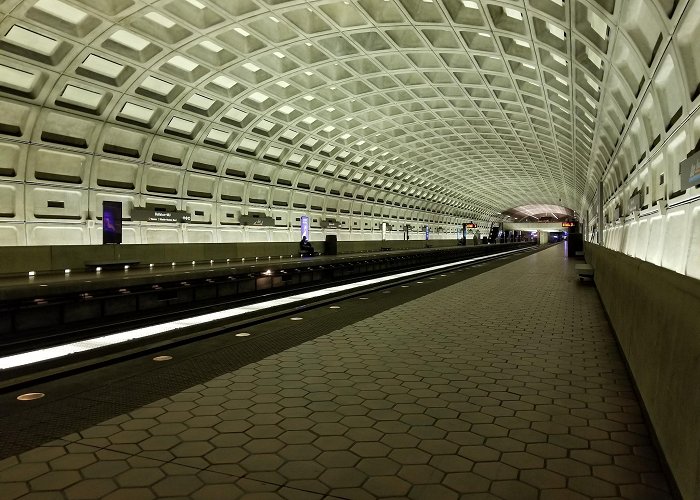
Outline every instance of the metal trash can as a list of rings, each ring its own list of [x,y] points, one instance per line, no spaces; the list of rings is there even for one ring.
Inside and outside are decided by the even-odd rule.
[[[324,255],[337,255],[337,235],[326,235],[324,249]]]

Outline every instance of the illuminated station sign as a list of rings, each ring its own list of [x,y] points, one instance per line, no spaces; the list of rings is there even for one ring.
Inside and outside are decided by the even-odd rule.
[[[562,222],[562,227],[569,228],[570,228],[575,226],[575,222]]]
[[[465,227],[468,229],[472,229],[477,228],[477,224],[472,222],[468,223],[467,222]]]

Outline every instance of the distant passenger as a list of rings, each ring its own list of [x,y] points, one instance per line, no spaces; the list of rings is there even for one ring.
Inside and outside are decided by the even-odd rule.
[[[304,256],[313,256],[314,254],[314,249],[310,242],[307,240],[306,236],[303,236],[300,242],[300,251],[303,257]]]

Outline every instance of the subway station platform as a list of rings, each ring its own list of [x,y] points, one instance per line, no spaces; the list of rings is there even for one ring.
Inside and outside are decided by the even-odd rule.
[[[26,389],[47,395],[32,401],[16,401],[16,393],[0,395],[0,496],[4,498],[96,498],[137,500],[142,498],[263,499],[367,498],[564,500],[673,498],[623,359],[595,288],[578,280],[573,261],[566,258],[564,244],[533,253],[517,255],[379,290],[198,342],[158,352],[169,360],[156,362],[151,354]]]

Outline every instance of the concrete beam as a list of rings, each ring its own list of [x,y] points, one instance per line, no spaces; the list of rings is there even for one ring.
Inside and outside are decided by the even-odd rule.
[[[516,223],[512,222],[504,222],[504,230],[527,231],[559,232],[563,231],[567,231],[568,228],[563,228],[561,222],[553,223],[524,222]]]

